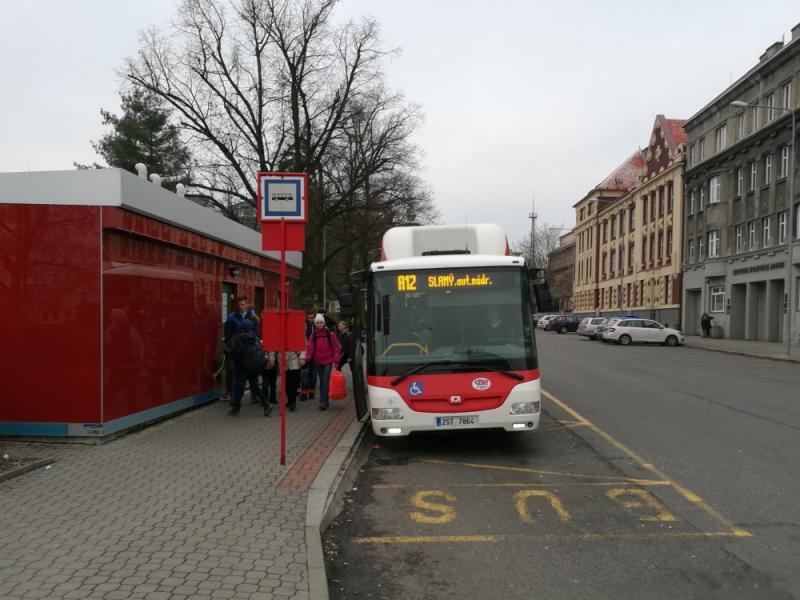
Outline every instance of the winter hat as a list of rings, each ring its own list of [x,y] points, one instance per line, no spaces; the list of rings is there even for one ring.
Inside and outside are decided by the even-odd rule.
[[[325,324],[325,320],[323,315],[319,313],[315,315],[314,322],[315,324],[319,322],[323,324]]]

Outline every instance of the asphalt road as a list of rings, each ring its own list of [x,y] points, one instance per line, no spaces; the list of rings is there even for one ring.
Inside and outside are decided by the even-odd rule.
[[[540,333],[538,342],[546,411],[539,431],[533,434],[462,433],[383,440],[371,452],[343,510],[325,537],[331,598],[791,598],[800,596],[800,366],[681,348],[604,345],[571,335]]]

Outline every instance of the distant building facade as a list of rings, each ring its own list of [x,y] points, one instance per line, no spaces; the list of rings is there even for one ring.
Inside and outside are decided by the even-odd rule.
[[[792,30],[792,40],[787,44],[779,42],[769,47],[754,67],[687,121],[688,147],[684,228],[684,331],[692,335],[700,331],[699,319],[704,311],[714,317],[715,334],[726,338],[783,342],[784,321],[787,317],[794,320],[792,339],[797,340],[800,305],[800,247],[795,246],[793,256],[789,255],[790,244],[800,226],[797,203],[800,184],[791,154],[792,112],[797,114],[800,91],[800,28],[800,24]],[[794,286],[794,301],[787,314],[784,307],[789,289],[786,283],[786,261],[791,261],[792,269],[789,285]],[[790,180],[794,176],[795,224],[789,223]],[[750,106],[746,108],[731,106],[732,101],[746,101]]]
[[[687,140],[683,128],[684,121],[656,115],[648,147],[630,158],[623,164],[622,177],[618,168],[609,178],[617,182],[619,194],[612,199],[591,193],[576,205],[576,237],[578,241],[576,276],[576,295],[581,294],[575,310],[586,314],[611,315],[623,313],[634,313],[672,325],[680,323],[681,281],[681,242],[683,175]]]
[[[607,278],[608,271],[607,266],[608,256],[605,257],[606,265],[602,264],[601,247],[609,243],[609,226],[606,212],[619,199],[634,187],[644,167],[642,152],[638,151],[633,154],[575,205],[576,217],[576,225],[574,231],[576,246],[575,254],[576,258],[574,275],[573,300],[576,314],[599,314],[605,303],[600,295],[600,281]]]
[[[560,312],[573,310],[572,296],[574,281],[575,257],[575,237],[573,231],[561,236],[559,246],[548,254],[547,278],[551,295],[556,309]]]

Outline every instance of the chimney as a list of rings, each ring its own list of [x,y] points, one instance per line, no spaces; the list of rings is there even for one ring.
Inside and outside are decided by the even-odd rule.
[[[150,177],[150,181],[151,179],[152,183],[160,187],[161,185],[161,176],[157,174],[151,174]]]
[[[800,24],[799,22],[796,26],[791,29],[791,33],[792,35],[791,40],[794,41],[798,39],[800,39]]]
[[[145,164],[141,163],[136,163],[135,168],[139,177],[142,178],[147,179],[147,168]]]
[[[759,59],[760,63],[770,59],[782,49],[784,45],[784,41],[779,41],[774,43],[766,49]]]

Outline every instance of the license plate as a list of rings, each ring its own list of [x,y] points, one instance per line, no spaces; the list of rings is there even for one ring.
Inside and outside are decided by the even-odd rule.
[[[440,416],[436,417],[436,428],[453,428],[476,427],[479,425],[479,419],[478,415],[454,415],[452,416]]]

